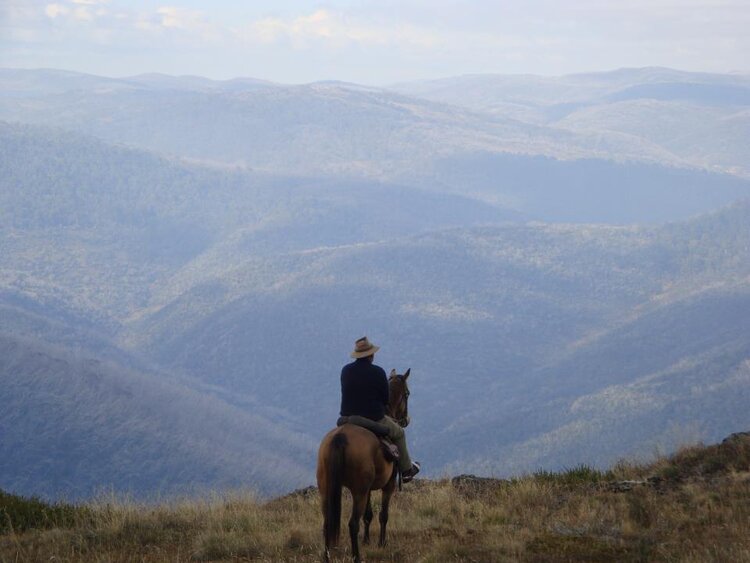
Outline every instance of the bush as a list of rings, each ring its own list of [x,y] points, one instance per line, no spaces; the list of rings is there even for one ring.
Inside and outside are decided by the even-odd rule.
[[[18,532],[36,528],[51,528],[56,527],[69,528],[75,524],[76,517],[83,509],[72,505],[61,503],[50,504],[33,497],[27,498],[10,494],[0,490],[0,533],[4,533],[12,530]]]
[[[573,468],[567,469],[560,472],[553,472],[542,470],[537,471],[533,474],[533,478],[538,481],[548,483],[566,486],[574,486],[588,484],[595,484],[607,479],[609,475],[587,465],[582,464]]]

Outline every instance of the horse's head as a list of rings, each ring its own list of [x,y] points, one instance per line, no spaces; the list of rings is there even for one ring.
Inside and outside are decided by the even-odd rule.
[[[410,392],[407,384],[407,380],[410,374],[410,367],[403,375],[397,374],[396,369],[392,370],[389,379],[389,400],[388,415],[392,418],[402,427],[408,426],[410,419],[408,413],[408,400]]]

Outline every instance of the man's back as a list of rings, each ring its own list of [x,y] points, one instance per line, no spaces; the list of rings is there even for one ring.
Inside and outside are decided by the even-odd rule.
[[[359,415],[377,421],[381,420],[385,415],[389,397],[388,381],[384,369],[372,363],[367,358],[361,358],[343,367],[341,374],[341,385],[342,397],[340,414],[344,416]]]

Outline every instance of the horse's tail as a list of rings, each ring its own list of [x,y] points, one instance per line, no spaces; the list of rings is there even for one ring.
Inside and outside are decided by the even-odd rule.
[[[342,433],[338,433],[333,436],[329,447],[328,474],[327,478],[328,482],[324,531],[326,545],[337,545],[340,533],[341,507],[342,492],[345,463],[345,449],[347,445],[347,437]]]

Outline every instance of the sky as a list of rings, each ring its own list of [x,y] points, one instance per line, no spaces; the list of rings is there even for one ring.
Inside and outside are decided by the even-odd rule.
[[[657,66],[708,72],[750,72],[750,0],[507,0],[487,1],[409,0],[363,0],[316,2],[297,0],[256,1],[138,0],[0,0],[0,66],[23,68],[59,68],[109,76],[125,76],[149,72],[199,75],[217,79],[245,76],[287,83],[302,83],[320,80],[341,80],[373,85],[475,73],[523,73],[555,75],[630,67]]]

